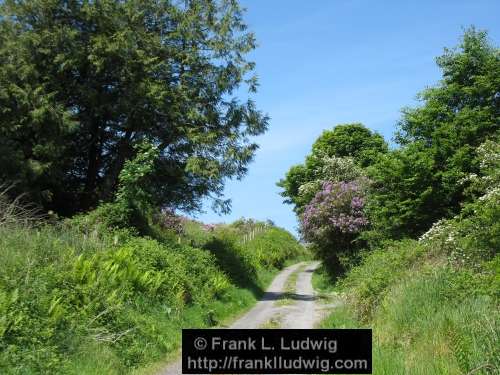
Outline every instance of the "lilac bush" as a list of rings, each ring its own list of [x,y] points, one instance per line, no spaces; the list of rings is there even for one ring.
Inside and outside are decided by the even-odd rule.
[[[328,243],[338,240],[343,243],[342,239],[350,235],[358,233],[368,225],[368,220],[364,212],[365,201],[364,194],[365,189],[361,180],[347,182],[343,181],[336,183],[327,181],[322,183],[322,188],[314,197],[306,207],[301,217],[301,231],[305,240],[312,242],[321,243],[327,241]]]

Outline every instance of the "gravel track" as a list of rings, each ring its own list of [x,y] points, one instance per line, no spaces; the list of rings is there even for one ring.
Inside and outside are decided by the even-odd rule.
[[[316,295],[313,289],[311,280],[314,270],[319,266],[320,262],[303,262],[292,265],[286,268],[277,275],[261,299],[254,307],[227,328],[244,328],[249,329],[265,327],[267,323],[271,321],[278,322],[279,328],[298,328],[305,329],[314,327],[315,323],[321,319],[322,314],[316,300]],[[182,375],[182,361],[179,359],[169,365],[157,375]],[[294,272],[298,272],[296,285],[293,293],[285,290],[286,281]],[[284,305],[277,302],[285,298],[291,302]]]

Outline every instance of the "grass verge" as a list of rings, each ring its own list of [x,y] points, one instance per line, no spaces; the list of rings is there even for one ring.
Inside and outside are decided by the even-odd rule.
[[[332,310],[331,314],[319,324],[319,328],[372,328],[374,337],[373,350],[374,374],[415,374],[419,375],[450,374],[496,374],[500,366],[498,351],[500,340],[500,317],[494,297],[478,293],[474,274],[464,269],[458,270],[450,267],[442,260],[426,257],[421,258],[409,256],[410,249],[403,245],[403,249],[392,249],[396,252],[387,255],[394,265],[414,259],[401,270],[391,272],[385,268],[388,264],[381,253],[373,253],[357,268],[338,284],[325,289],[338,288],[346,293],[348,303]],[[366,301],[356,301],[371,292],[369,307]],[[316,285],[323,286],[320,272]],[[413,250],[418,253],[414,243]]]
[[[228,225],[202,235],[199,245],[187,235],[181,241],[158,238],[138,237],[125,231],[108,231],[100,227],[89,227],[81,217],[75,221],[35,227],[12,225],[0,227],[0,246],[3,262],[0,278],[0,374],[46,373],[73,374],[126,374],[161,362],[178,352],[182,328],[200,328],[221,325],[248,309],[258,300],[273,277],[285,263],[301,252],[301,248],[292,236],[275,227],[265,228],[248,242],[239,241],[241,232]],[[273,241],[272,256],[265,258],[265,243]]]

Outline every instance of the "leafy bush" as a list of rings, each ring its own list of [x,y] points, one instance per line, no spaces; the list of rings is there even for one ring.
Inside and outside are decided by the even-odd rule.
[[[386,248],[377,250],[366,254],[363,259],[360,265],[353,267],[341,282],[342,288],[349,291],[349,301],[356,313],[358,318],[362,320],[366,320],[370,318],[377,307],[380,303],[388,289],[393,283],[407,273],[409,268],[424,254],[424,249],[416,241],[410,240],[402,242],[388,243]]]
[[[283,230],[268,226],[265,231],[255,235],[251,241],[243,243],[241,231],[230,225],[217,226],[213,231],[206,231],[200,223],[188,222],[180,244],[168,236],[159,235],[160,240],[137,236],[137,230],[113,229],[108,218],[99,215],[112,206],[108,205],[93,212],[53,225],[41,225],[36,228],[14,224],[0,225],[0,249],[3,263],[0,277],[0,373],[74,373],[106,371],[119,374],[160,359],[179,347],[181,327],[209,327],[249,306],[262,292],[271,275],[287,260],[302,254],[301,247],[294,238]],[[266,246],[272,242],[273,246],[266,257]],[[96,357],[95,364],[89,361],[88,355]],[[196,242],[200,247],[191,247],[189,242]],[[193,239],[193,233],[200,236]]]
[[[292,258],[295,259],[300,256],[306,256],[306,253],[304,249],[290,233],[283,229],[276,227],[270,227],[243,245],[246,251],[256,258],[258,263],[261,267],[282,269],[284,266],[286,261]]]
[[[365,195],[364,180],[334,183],[325,182],[321,191],[317,193],[313,199],[306,207],[301,217],[301,231],[305,239],[313,243],[320,258],[326,262],[328,266],[334,269],[342,255],[350,257],[356,248],[354,241],[357,233],[367,226],[368,222],[363,210]]]

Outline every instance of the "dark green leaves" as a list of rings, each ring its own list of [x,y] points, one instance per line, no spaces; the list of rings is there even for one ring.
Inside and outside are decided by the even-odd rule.
[[[381,154],[387,152],[388,147],[382,136],[371,131],[360,123],[353,124],[343,124],[335,126],[332,130],[325,130],[313,145],[311,153],[307,156],[304,164],[291,167],[284,179],[280,180],[277,185],[283,189],[282,196],[286,198],[285,203],[294,204],[295,212],[301,212],[305,205],[309,203],[311,197],[310,194],[300,194],[300,188],[315,181],[332,181],[336,182],[353,180],[361,175],[359,169],[375,162]],[[341,160],[345,158],[350,160]]]
[[[371,169],[372,178],[378,183],[379,189],[375,191],[371,206],[380,230],[389,233],[390,237],[417,236],[439,219],[458,213],[464,203],[473,198],[467,191],[467,177],[478,172],[477,147],[486,140],[494,138],[500,131],[499,103],[495,100],[500,90],[500,56],[498,48],[493,47],[488,41],[486,33],[472,28],[465,32],[459,48],[451,50],[446,48],[444,55],[438,58],[437,62],[443,72],[443,79],[438,85],[422,92],[419,96],[422,102],[420,107],[404,109],[396,139],[402,145],[402,149],[389,154]]]
[[[53,2],[46,0],[6,1],[2,6],[0,58],[0,112],[2,163],[2,180],[21,180],[24,190],[33,191],[32,197],[48,207],[66,213],[93,207],[101,200],[111,200],[116,192],[119,175],[126,161],[136,156],[135,146],[145,140],[152,142],[159,150],[159,159],[154,165],[152,184],[156,204],[174,206],[189,210],[198,209],[202,198],[208,195],[220,201],[226,177],[243,177],[257,147],[249,139],[266,131],[267,119],[252,102],[242,103],[232,96],[247,81],[251,92],[257,85],[251,71],[254,65],[244,58],[255,46],[254,36],[247,31],[242,19],[242,11],[236,1],[194,0],[188,2],[146,1]],[[40,191],[48,191],[52,200],[40,199]]]

